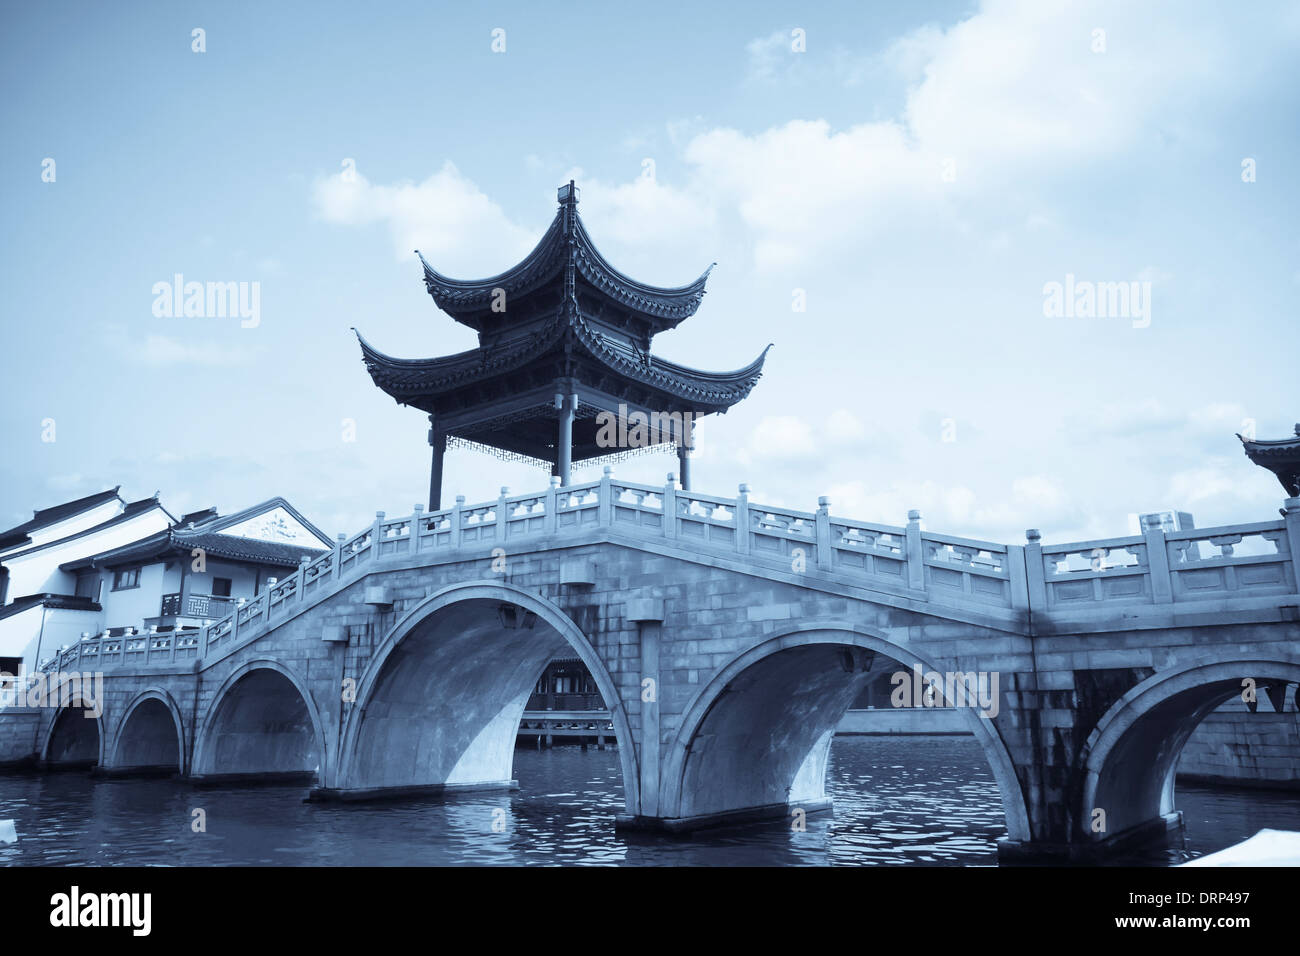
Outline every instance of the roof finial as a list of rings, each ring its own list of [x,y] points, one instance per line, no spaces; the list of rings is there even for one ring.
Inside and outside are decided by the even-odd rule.
[[[571,179],[567,185],[562,185],[557,192],[559,203],[566,205],[576,205],[580,197],[580,192],[576,186],[575,181]]]

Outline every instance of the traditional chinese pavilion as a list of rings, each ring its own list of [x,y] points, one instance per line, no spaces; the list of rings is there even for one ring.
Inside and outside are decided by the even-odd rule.
[[[467,446],[547,467],[567,486],[573,464],[670,445],[677,449],[682,487],[689,488],[694,419],[723,412],[747,396],[761,376],[766,350],[748,366],[732,372],[706,372],[665,360],[651,352],[653,336],[678,325],[698,310],[712,266],[692,283],[671,289],[639,283],[612,267],[596,249],[577,212],[579,192],[572,181],[559,189],[557,214],[539,243],[522,262],[498,276],[480,280],[458,280],[441,275],[422,258],[425,286],[439,308],[478,334],[479,347],[458,354],[426,359],[394,358],[373,348],[358,334],[365,364],[375,384],[399,403],[417,408],[429,415],[432,452],[429,509],[440,509],[443,456],[448,445]],[[634,439],[647,431],[621,427],[617,444],[610,445],[610,416],[680,424],[670,430],[650,430],[652,445]]]
[[[1290,497],[1300,497],[1300,424],[1296,424],[1294,437],[1276,440],[1249,440],[1237,434],[1243,445],[1244,453],[1253,463],[1270,471],[1275,474]]]

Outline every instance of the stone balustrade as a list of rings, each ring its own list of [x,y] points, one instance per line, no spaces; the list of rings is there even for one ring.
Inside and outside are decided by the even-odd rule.
[[[197,630],[83,639],[43,664],[45,670],[193,661],[275,621],[326,591],[333,592],[389,558],[496,548],[594,530],[715,554],[738,555],[751,564],[782,573],[808,575],[942,605],[999,608],[1042,615],[1134,605],[1154,605],[1300,593],[1294,554],[1300,546],[1300,499],[1288,499],[1283,520],[1168,533],[1156,528],[1141,535],[1046,546],[1032,529],[1022,547],[923,531],[918,512],[911,512],[905,528],[832,517],[825,497],[815,512],[802,512],[750,502],[745,484],[734,499],[679,489],[672,477],[661,487],[615,480],[609,467],[600,480],[561,488],[556,477],[542,493],[513,496],[504,487],[497,500],[468,506],[460,496],[452,508],[390,519],[380,511],[371,525],[349,538],[341,535],[335,547],[252,599],[241,601],[227,617]]]

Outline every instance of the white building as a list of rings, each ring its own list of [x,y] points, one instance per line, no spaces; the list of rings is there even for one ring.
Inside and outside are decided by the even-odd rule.
[[[333,546],[329,539],[282,498],[274,498],[224,518],[211,509],[174,518],[155,497],[127,503],[117,488],[35,512],[32,519],[0,534],[0,672],[12,674],[32,671],[38,662],[87,635],[193,628],[224,616],[237,601],[258,595],[268,582],[295,571],[303,556],[312,557]]]

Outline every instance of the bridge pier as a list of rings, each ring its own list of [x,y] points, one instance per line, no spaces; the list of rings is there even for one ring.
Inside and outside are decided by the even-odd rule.
[[[1095,840],[1064,842],[999,840],[998,845],[998,862],[1012,865],[1097,864],[1145,850],[1153,850],[1177,844],[1183,840],[1184,820],[1182,812],[1175,810],[1118,833]]]

